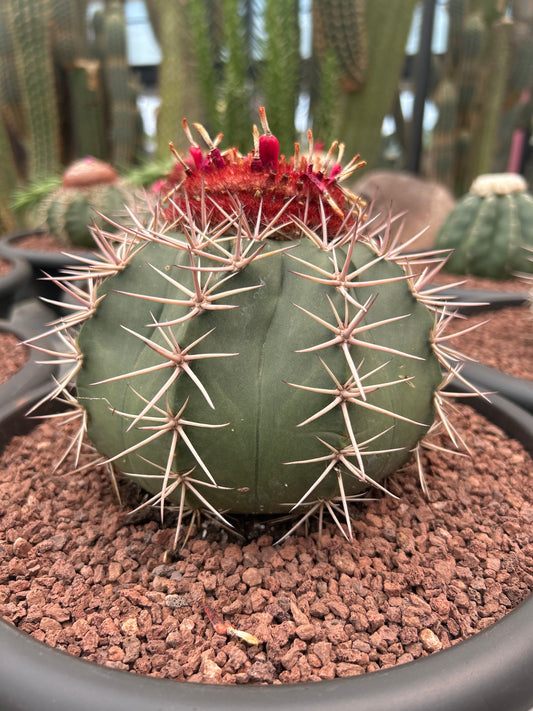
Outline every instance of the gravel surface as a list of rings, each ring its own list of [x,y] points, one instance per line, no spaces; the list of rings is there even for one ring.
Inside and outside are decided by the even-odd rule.
[[[108,476],[100,468],[69,474],[69,461],[52,474],[53,462],[69,441],[70,428],[59,429],[53,420],[44,421],[29,435],[14,437],[2,453],[0,488],[0,615],[41,641],[100,664],[137,673],[180,680],[227,684],[300,682],[363,674],[428,655],[488,627],[523,600],[533,588],[533,463],[521,446],[463,404],[455,423],[472,448],[472,458],[428,450],[425,460],[430,496],[428,501],[421,493],[416,470],[411,464],[387,483],[400,500],[381,495],[352,508],[354,541],[348,542],[328,523],[319,542],[316,520],[278,546],[272,543],[291,524],[235,519],[244,539],[206,520],[194,524],[185,548],[170,554],[174,535],[171,513],[162,528],[152,512],[130,521],[125,513],[138,503],[138,491],[130,483],[121,484],[123,507],[116,502]],[[259,644],[249,644],[213,625],[207,612],[235,628],[257,636]]]
[[[28,357],[28,351],[27,347],[21,345],[18,338],[10,333],[0,332],[0,385],[5,382],[21,368],[25,365]]]
[[[455,342],[459,350],[464,354],[479,362],[492,367],[519,378],[533,380],[533,312],[528,306],[507,308],[481,313],[456,323],[455,327],[456,331],[478,324],[479,327],[458,337]]]
[[[3,276],[7,274],[12,271],[13,267],[13,263],[7,260],[0,257],[0,276]]]

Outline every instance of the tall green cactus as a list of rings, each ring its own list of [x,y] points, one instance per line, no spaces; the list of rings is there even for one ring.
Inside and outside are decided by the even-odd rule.
[[[151,0],[148,4],[151,20],[162,49],[162,60],[159,72],[161,106],[158,118],[158,157],[162,158],[168,150],[169,138],[179,148],[183,147],[184,136],[180,130],[180,116],[196,114],[211,131],[219,128],[229,142],[237,146],[245,145],[248,139],[251,111],[259,97],[274,108],[277,124],[274,128],[289,147],[295,139],[295,113],[300,84],[301,62],[299,48],[298,3],[293,0],[268,0],[260,4],[247,0],[224,0],[219,3],[205,3],[192,0],[182,0],[171,5],[163,0]]]
[[[490,172],[492,167],[493,159],[496,148],[498,132],[508,85],[509,75],[511,64],[513,26],[510,20],[504,18],[493,25],[491,48],[498,60],[492,67],[490,78],[490,87],[484,109],[485,117],[481,125],[481,129],[476,137],[476,145],[478,156],[476,170],[483,174]]]
[[[227,140],[239,147],[244,146],[249,134],[250,112],[249,97],[250,93],[249,60],[245,50],[245,30],[242,17],[239,12],[240,4],[238,0],[222,0],[223,18],[224,16],[223,33],[224,51],[226,56],[223,66],[223,106],[222,111],[224,131]]]
[[[416,0],[375,0],[366,3],[364,21],[358,15],[361,4],[338,2],[334,4],[348,8],[356,15],[356,26],[363,30],[365,26],[368,50],[367,58],[361,65],[360,78],[362,86],[354,91],[352,85],[346,85],[342,89],[338,105],[329,108],[336,117],[335,126],[337,134],[342,135],[349,153],[364,152],[368,164],[373,165],[377,159],[381,140],[381,129],[384,117],[391,111],[405,59],[405,48]],[[315,32],[322,33],[328,27],[326,34],[341,33],[334,46],[344,41],[344,16],[336,17],[324,12],[331,3],[318,4],[320,23]]]
[[[368,68],[368,33],[366,15],[366,3],[362,0],[324,0],[315,7],[315,22],[319,24],[315,29],[315,35],[323,36],[322,41],[333,50],[338,59],[341,81],[346,91],[356,91],[362,87],[366,81]]]
[[[85,0],[51,0],[51,20],[50,29],[55,61],[55,69],[58,80],[58,101],[63,108],[62,115],[62,162],[68,164],[75,157],[90,155],[100,159],[105,159],[109,156],[106,135],[105,99],[103,93],[99,63],[89,57],[88,35],[86,17],[87,10]]]
[[[455,167],[454,159],[457,141],[456,128],[457,122],[459,98],[455,83],[450,80],[445,80],[440,83],[434,98],[439,108],[438,118],[434,130],[432,152],[433,169],[440,181],[446,184],[452,184]]]
[[[6,3],[0,3],[0,116],[10,134],[14,135],[24,129],[25,123],[23,101],[16,72],[15,50],[13,43],[13,36],[10,30],[10,6]]]
[[[126,31],[124,8],[121,2],[117,0],[112,0],[105,9],[103,30],[104,34],[104,72],[107,94],[109,98],[111,122],[111,162],[119,168],[133,163],[137,146],[138,125],[137,118],[138,113],[135,102],[135,93],[132,86],[132,81],[127,60]]]
[[[26,123],[25,143],[27,148],[28,176],[32,181],[57,171],[61,162],[60,139],[60,125],[57,104],[51,39],[48,30],[50,18],[50,0],[9,0],[7,13],[14,51],[16,72],[24,107]]]
[[[0,155],[2,155],[2,160],[0,166],[0,234],[5,234],[13,232],[17,226],[17,220],[12,208],[13,192],[18,182],[16,167],[12,158],[11,148],[8,134],[4,124],[0,120]]]
[[[348,503],[371,485],[384,489],[383,479],[407,460],[431,427],[436,414],[445,416],[442,367],[457,372],[456,353],[447,348],[443,333],[450,320],[441,316],[441,300],[423,287],[431,277],[424,268],[435,256],[404,258],[390,234],[391,225],[365,230],[364,203],[340,185],[360,165],[353,159],[345,168],[335,161],[336,143],[325,161],[314,154],[279,158],[279,143],[270,130],[264,110],[259,109],[263,134],[254,129],[254,151],[243,157],[235,148],[222,153],[198,124],[199,139],[207,142],[206,154],[193,139],[187,161],[181,155],[161,194],[161,202],[149,225],[124,230],[113,242],[100,233],[103,261],[80,267],[78,275],[87,277],[88,289],[78,294],[81,310],[56,326],[70,349],[59,358],[72,361],[72,368],[54,392],[56,396],[76,374],[76,400],[67,396],[80,417],[80,438],[86,431],[104,460],[148,490],[156,504],[177,503],[180,523],[186,508],[204,508],[223,520],[225,510],[237,513],[286,513],[295,508],[306,517],[323,507],[346,522],[346,535],[352,535]],[[78,337],[69,329],[81,324]]]
[[[293,0],[269,0],[265,7],[265,27],[264,56],[259,84],[265,100],[278,124],[272,126],[282,145],[292,146],[295,139],[295,114],[298,95],[298,87],[300,71],[298,19],[298,3]]]
[[[207,49],[207,32],[205,24],[205,10],[203,3],[175,2],[170,4],[164,0],[158,0],[151,4],[156,7],[161,20],[158,24],[158,37],[162,52],[162,60],[159,68],[158,87],[161,104],[158,114],[157,125],[157,153],[159,160],[168,155],[168,144],[171,139],[179,148],[181,142],[185,141],[181,127],[181,118],[191,111],[204,119],[207,112],[203,110],[201,89],[204,95],[208,94],[207,105],[212,112],[216,96],[213,75],[213,60],[208,56],[196,57],[194,49],[197,43],[203,54]],[[199,76],[204,77],[204,82],[196,81]],[[205,62],[202,67],[200,61]],[[212,114],[208,117],[213,120]]]
[[[18,176],[33,185],[40,180],[45,180],[78,157],[89,155],[129,165],[137,158],[141,133],[140,120],[125,58],[123,14],[115,32],[110,29],[122,4],[111,3],[102,12],[102,29],[104,18],[108,18],[108,33],[94,31],[94,46],[88,48],[87,0],[6,0],[0,4],[0,119],[8,131],[10,159],[16,163]],[[106,94],[101,67],[105,60],[110,68],[108,74],[114,91]],[[116,53],[106,60],[105,47]],[[113,117],[114,129],[109,130],[106,123]],[[94,25],[97,30],[99,11],[94,14]],[[115,99],[111,110],[108,105],[111,94]],[[114,158],[109,153],[112,144],[115,151]]]
[[[452,85],[457,96],[457,109],[455,126],[450,127],[448,119],[438,120],[433,135],[433,146],[429,151],[427,160],[428,174],[446,184],[459,196],[465,193],[477,174],[506,171],[512,134],[520,119],[521,93],[533,87],[532,59],[530,36],[531,28],[526,29],[523,22],[507,17],[505,4],[494,2],[476,2],[472,0],[453,0],[449,7],[450,24],[449,43],[444,72],[433,98],[440,114],[449,117],[449,101]],[[442,156],[444,143],[448,147],[449,159],[443,163]]]

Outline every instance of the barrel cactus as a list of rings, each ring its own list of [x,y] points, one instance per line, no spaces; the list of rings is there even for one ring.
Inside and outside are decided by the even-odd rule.
[[[95,221],[101,226],[109,224],[98,215],[97,211],[110,217],[125,214],[125,205],[132,203],[132,189],[120,180],[118,174],[111,165],[92,157],[86,157],[72,163],[65,171],[60,185],[44,198],[36,210],[36,214],[32,219],[39,225],[46,224],[49,231],[61,241],[80,247],[93,247],[94,243],[89,226]]]
[[[446,264],[446,271],[457,274],[465,274],[496,279],[507,279],[519,272],[532,273],[533,269],[527,250],[533,246],[533,197],[527,192],[527,183],[519,174],[484,174],[475,179],[467,195],[460,199],[443,224],[436,238],[436,248],[454,250]]]
[[[194,125],[208,149],[203,151],[184,122],[192,146],[186,159],[173,150],[177,162],[150,220],[127,227],[112,237],[97,228],[93,232],[101,247],[101,259],[69,271],[62,287],[80,301],[80,310],[53,325],[66,347],[57,356],[73,364],[51,395],[65,398],[80,417],[79,444],[86,433],[100,455],[97,461],[136,481],[151,494],[149,502],[160,507],[173,502],[179,509],[178,531],[185,511],[203,509],[224,520],[227,512],[251,514],[300,512],[303,518],[327,509],[351,537],[348,504],[371,486],[386,490],[384,479],[419,451],[425,435],[442,421],[454,442],[458,440],[446,416],[446,382],[460,371],[458,356],[443,333],[453,319],[438,289],[427,286],[439,264],[435,253],[403,254],[393,234],[393,220],[372,219],[364,203],[341,184],[361,163],[357,157],[341,168],[342,147],[335,142],[326,156],[314,154],[312,134],[305,155],[296,143],[293,157],[279,156],[279,143],[269,130],[265,111],[260,109],[263,134],[254,126],[254,150],[243,156],[234,148],[222,152],[201,125]],[[82,276],[88,282],[86,291],[71,285]],[[76,377],[75,397],[66,387]]]

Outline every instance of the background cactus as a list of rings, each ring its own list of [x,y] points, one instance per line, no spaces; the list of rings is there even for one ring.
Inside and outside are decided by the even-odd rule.
[[[526,98],[532,87],[533,77],[533,50],[531,44],[531,20],[526,9],[527,3],[513,3],[511,14],[506,3],[490,2],[478,2],[474,0],[451,0],[448,4],[449,22],[448,48],[440,68],[440,76],[432,96],[439,115],[433,132],[432,143],[425,157],[425,173],[447,185],[458,196],[464,195],[477,174],[507,171],[513,131],[517,128],[529,126],[531,119],[531,100]]]
[[[86,291],[74,292],[81,304],[80,312],[54,325],[68,347],[58,358],[72,361],[72,368],[52,394],[59,395],[75,374],[77,383],[76,400],[66,393],[81,420],[78,442],[86,432],[105,461],[152,493],[151,503],[175,502],[179,507],[179,528],[185,507],[204,507],[221,519],[225,513],[285,513],[295,508],[307,515],[323,507],[346,521],[347,535],[351,535],[348,503],[370,485],[383,488],[383,480],[411,456],[438,416],[445,416],[442,367],[457,374],[457,354],[446,346],[443,332],[451,321],[437,292],[423,290],[434,270],[435,254],[403,257],[391,234],[391,224],[369,227],[363,203],[340,184],[362,164],[353,160],[343,168],[337,160],[335,143],[324,160],[313,154],[312,134],[306,156],[279,157],[279,143],[270,131],[264,111],[260,110],[263,135],[254,126],[254,151],[244,157],[234,149],[222,153],[201,125],[194,124],[207,147],[206,155],[193,138],[187,160],[176,153],[177,164],[162,191],[162,201],[149,224],[126,229],[111,242],[102,231],[96,231],[104,259],[77,270],[89,283]],[[82,325],[77,337],[70,332],[73,325]],[[453,439],[453,427],[446,419],[446,426]],[[74,293],[66,279],[64,289]]]
[[[28,149],[26,154],[28,175],[32,181],[51,174],[59,168],[61,158],[59,117],[55,91],[54,69],[51,39],[48,29],[51,18],[51,8],[48,0],[9,0],[6,14],[13,47],[15,71],[24,108],[25,122],[24,142]]]
[[[5,0],[0,7],[0,116],[8,133],[12,153],[20,179],[32,182],[48,177],[76,159],[85,155],[93,155],[121,167],[135,163],[143,133],[136,105],[136,91],[126,57],[124,12],[121,2],[109,2],[92,16],[89,29],[86,0]]]
[[[521,176],[514,174],[486,174],[478,177],[473,183],[469,192],[459,200],[443,224],[436,238],[436,248],[454,250],[446,264],[445,270],[458,274],[469,274],[497,279],[511,278],[518,272],[532,273],[533,269],[527,250],[533,246],[533,198],[527,191],[527,184]]]
[[[119,0],[112,0],[106,6],[103,17],[103,47],[104,53],[103,64],[107,98],[109,106],[111,135],[111,163],[119,168],[133,164],[139,149],[139,138],[142,134],[142,125],[140,125],[140,116],[136,106],[136,91],[127,61],[126,28],[124,6]]]
[[[342,135],[349,155],[364,151],[368,166],[374,166],[377,162],[382,141],[381,129],[385,116],[391,113],[405,61],[405,47],[416,3],[412,0],[377,0],[365,3],[339,0],[316,3],[317,21],[315,25],[315,33],[324,35],[329,46],[333,48],[339,61],[341,84],[337,102],[330,109],[335,117],[333,127],[337,135]],[[353,35],[347,44],[346,27],[353,28],[357,41],[356,47]],[[353,56],[348,60],[347,51]]]
[[[118,173],[108,164],[91,157],[87,157],[71,164],[64,173],[61,183],[41,199],[31,216],[30,221],[39,227],[46,225],[50,233],[63,242],[81,247],[94,247],[94,242],[90,227],[94,223],[112,230],[112,226],[97,212],[103,211],[108,217],[117,218],[125,216],[125,206],[132,203],[134,195],[130,186],[119,179]],[[21,191],[18,200],[20,206],[29,196]]]

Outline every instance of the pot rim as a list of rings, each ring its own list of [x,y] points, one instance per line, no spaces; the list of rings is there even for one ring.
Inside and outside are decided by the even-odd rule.
[[[484,364],[476,362],[465,362],[461,374],[473,385],[481,391],[496,393],[517,404],[529,413],[533,413],[533,381],[517,377]],[[531,454],[533,449],[533,445],[530,441],[522,443]]]
[[[31,235],[41,235],[48,234],[48,230],[44,228],[32,228],[22,230],[3,236],[0,240],[0,256],[5,258],[16,257],[26,259],[34,269],[56,270],[66,266],[79,266],[80,260],[76,256],[69,253],[69,250],[76,249],[66,243],[64,246],[64,251],[54,252],[24,249],[17,247],[13,244],[16,240]],[[77,253],[81,256],[86,255],[93,256],[91,251],[88,249]]]
[[[71,711],[74,705],[78,711],[109,709],[116,711],[145,711],[149,708],[161,711],[218,711],[222,709],[266,711],[274,706],[281,709],[294,709],[304,706],[310,711],[342,711],[355,708],[359,711],[435,711],[531,711],[533,700],[533,647],[531,640],[533,621],[533,594],[516,608],[490,627],[447,649],[409,663],[359,676],[319,682],[265,686],[250,685],[236,686],[213,685],[158,679],[107,668],[49,647],[0,619],[0,706],[7,711]],[[497,394],[488,400],[469,398],[468,403],[525,444],[533,442],[533,415]],[[455,391],[467,392],[460,382],[452,382],[449,387]],[[0,420],[0,429],[13,417],[12,413]]]
[[[0,258],[12,265],[12,269],[6,273],[0,276],[0,312],[3,316],[7,317],[13,304],[22,292],[25,286],[30,283],[32,276],[32,268],[28,260],[20,256],[5,254],[0,251]]]
[[[457,307],[458,314],[467,315],[474,315],[478,313],[490,310],[496,310],[509,307],[526,305],[529,301],[529,294],[525,289],[523,292],[513,291],[499,291],[476,289],[464,289],[460,287],[452,287],[454,288],[443,289],[438,295],[445,296],[450,300],[450,309],[454,306],[454,300],[460,302]]]
[[[34,404],[51,392],[54,386],[53,378],[57,371],[57,365],[41,362],[42,356],[39,351],[28,347],[28,357],[26,363],[6,381],[0,385],[0,430],[8,418],[26,411]],[[31,300],[18,306],[20,316],[16,316],[10,320],[0,319],[0,332],[12,334],[23,342],[44,331],[45,324],[49,322],[54,315],[51,311],[37,301]],[[54,339],[50,336],[40,342],[45,347],[53,347]]]
[[[12,264],[13,268],[9,271],[0,277],[0,294],[2,295],[19,286],[20,282],[29,280],[31,276],[31,267],[27,259],[18,255],[4,254],[0,249],[0,259]]]

